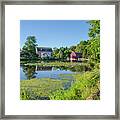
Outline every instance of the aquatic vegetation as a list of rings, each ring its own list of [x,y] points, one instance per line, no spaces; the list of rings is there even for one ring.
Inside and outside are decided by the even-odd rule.
[[[68,80],[56,80],[48,78],[40,78],[42,79],[38,79],[24,80],[20,81],[20,96],[21,100],[32,100],[41,99],[39,100],[44,99],[50,99],[49,96],[50,93],[56,91],[56,90],[62,88],[60,89],[64,89],[64,84],[68,82]]]
[[[27,80],[20,81],[21,85],[20,86],[20,95],[22,100],[86,100],[90,99],[99,100],[100,98],[100,74],[99,69],[96,68],[96,69],[82,73],[83,74],[78,73],[66,75],[61,74],[60,77],[63,79],[61,80],[46,78],[37,79]],[[68,77],[69,78],[71,75],[71,80],[66,78]]]
[[[90,99],[99,100],[100,98],[100,74],[98,69],[96,69],[90,72],[86,72],[82,74],[76,74],[74,75],[75,81],[73,85],[68,89],[66,90],[62,90],[60,89],[55,92],[51,94],[50,99],[55,100],[86,100]]]

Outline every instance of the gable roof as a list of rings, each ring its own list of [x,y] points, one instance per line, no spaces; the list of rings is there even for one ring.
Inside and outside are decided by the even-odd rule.
[[[82,56],[82,53],[78,52],[73,52],[72,51],[71,56],[75,56],[79,58],[80,57]]]
[[[52,48],[46,47],[36,47],[37,51],[50,52],[52,52]]]
[[[76,52],[75,53],[78,57],[82,56],[82,53]]]

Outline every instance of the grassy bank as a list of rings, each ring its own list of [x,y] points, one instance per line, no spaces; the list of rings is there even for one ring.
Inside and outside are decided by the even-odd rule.
[[[37,79],[27,80],[20,81],[20,87],[21,91],[20,95],[22,100],[24,100],[45,99],[50,100],[48,99],[55,100],[80,100],[93,99],[97,100],[100,99],[100,76],[99,69],[94,69],[94,70],[86,72],[85,72],[82,74],[79,73],[73,74],[70,75],[74,77],[74,82],[72,85],[72,86],[65,90],[63,87],[65,83],[69,82],[68,81],[67,79],[61,80],[57,80],[46,78]]]
[[[74,75],[75,81],[73,85],[67,90],[58,90],[55,92],[51,94],[50,99],[55,100],[87,100],[85,99],[89,100],[88,99],[94,100],[92,99],[97,100],[101,99],[100,98],[100,74],[98,69],[94,69],[94,70],[90,72],[86,72],[81,75],[80,74],[76,74]]]
[[[28,66],[39,66],[43,67],[41,66],[46,67],[64,67],[65,69],[65,67],[70,70],[73,71],[81,72],[84,71],[89,71],[96,67],[99,69],[99,63],[95,64],[97,63],[91,62],[86,63],[74,62],[42,62],[38,63],[27,63],[23,65]]]
[[[35,65],[42,66],[54,66],[52,67],[56,66],[61,67],[62,66],[69,67],[79,65],[89,65],[87,63],[73,62],[61,62],[57,61],[59,62],[44,62],[30,63],[26,63],[23,65],[33,65],[37,66]]]

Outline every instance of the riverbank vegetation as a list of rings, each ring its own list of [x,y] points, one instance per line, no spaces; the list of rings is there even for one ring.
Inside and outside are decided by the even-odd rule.
[[[34,66],[49,67],[53,67],[65,70],[69,70],[75,72],[89,71],[95,68],[99,68],[98,69],[100,68],[100,64],[99,63],[91,62],[86,63],[72,62],[43,62],[39,63],[27,63],[23,65],[29,67],[30,66]]]
[[[77,74],[71,74],[71,77],[72,75],[74,81],[71,82],[73,82],[70,87],[66,89],[64,86],[67,85],[68,81],[69,83],[70,81],[66,79],[60,80],[51,79],[47,78],[36,79],[26,80],[22,80],[20,83],[20,88],[21,88],[20,92],[20,96],[22,100],[37,100],[35,99],[43,100],[47,99],[48,100],[90,100],[99,100],[100,98],[100,76],[99,69],[94,69],[94,70],[87,72],[82,73],[84,74],[75,73]],[[62,78],[65,75],[61,75]]]
[[[94,69],[94,70],[90,72],[86,72],[82,74],[76,74],[74,75],[75,81],[73,85],[68,89],[67,90],[63,90],[61,89],[56,91],[51,94],[50,99],[55,100],[90,100],[88,99],[93,100],[93,99],[95,100],[99,100],[100,98],[100,78],[99,71],[98,69]]]

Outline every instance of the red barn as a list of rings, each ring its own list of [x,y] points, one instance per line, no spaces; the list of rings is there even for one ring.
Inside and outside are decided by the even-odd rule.
[[[82,59],[82,54],[78,52],[72,52],[70,55],[70,61],[72,62],[76,62],[80,60],[81,57]]]

